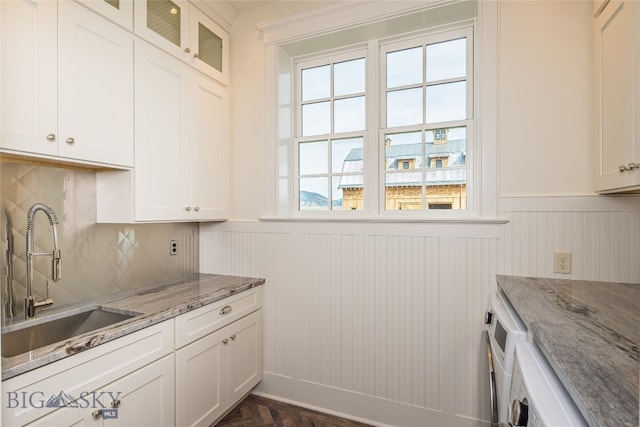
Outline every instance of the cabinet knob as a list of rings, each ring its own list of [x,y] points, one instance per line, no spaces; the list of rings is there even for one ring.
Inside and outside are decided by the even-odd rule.
[[[119,408],[121,404],[121,400],[119,399],[115,399],[117,400],[113,400],[111,404],[112,408]]]
[[[632,171],[635,169],[640,169],[640,163],[629,162],[629,163],[625,165],[621,165],[617,168],[620,170],[618,171],[622,173],[626,171]]]
[[[195,209],[194,210],[195,212],[199,212],[200,210],[201,209],[197,206],[193,208]]]
[[[228,344],[228,338],[227,340],[226,338],[222,340],[222,342],[225,346],[226,345]]]
[[[46,135],[46,140],[51,142],[55,142],[56,140],[56,135],[52,133]]]
[[[190,206],[186,206],[188,207],[185,207],[185,211],[190,212],[192,208]]]
[[[189,49],[188,47],[184,49],[185,53],[190,53],[190,47]]]
[[[102,414],[102,410],[94,410],[92,413],[92,418],[95,420],[97,420],[101,418]]]
[[[230,335],[230,339],[233,340],[237,339],[236,338],[236,336],[237,335],[234,334]]]
[[[67,138],[65,142],[70,145],[73,145],[75,143],[75,139],[72,137],[68,137],[70,138]]]
[[[199,59],[199,54],[198,53],[194,53],[193,56],[193,57],[197,59],[198,57]]]

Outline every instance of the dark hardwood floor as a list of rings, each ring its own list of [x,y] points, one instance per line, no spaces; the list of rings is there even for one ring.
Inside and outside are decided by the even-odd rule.
[[[329,415],[258,396],[250,395],[215,426],[217,427],[255,427],[262,426],[285,427],[371,427],[371,426],[342,418]]]

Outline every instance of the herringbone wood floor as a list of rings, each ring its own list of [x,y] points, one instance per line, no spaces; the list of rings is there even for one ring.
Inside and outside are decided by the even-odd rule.
[[[289,404],[250,394],[245,400],[217,424],[216,427],[257,427],[261,426],[280,427],[372,427],[364,424],[306,409]]]

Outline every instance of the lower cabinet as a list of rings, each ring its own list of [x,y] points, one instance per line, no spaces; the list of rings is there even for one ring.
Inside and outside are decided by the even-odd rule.
[[[164,427],[209,426],[217,421],[246,395],[262,378],[262,288],[255,287],[165,321],[15,377],[2,381],[2,426],[75,426],[84,425],[99,426]]]
[[[46,427],[55,426],[72,426],[88,424],[95,426],[129,426],[150,427],[169,426],[173,425],[174,416],[174,355],[170,354],[96,391],[80,397],[77,402],[77,407],[65,407],[37,420],[29,425]]]
[[[262,379],[262,342],[261,338],[262,322],[261,317],[262,311],[258,310],[234,322],[191,343],[176,351],[176,426],[209,426],[223,416],[229,409],[243,398]]]

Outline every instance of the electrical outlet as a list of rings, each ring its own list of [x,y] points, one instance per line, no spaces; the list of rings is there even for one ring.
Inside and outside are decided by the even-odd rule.
[[[572,256],[571,252],[564,252],[556,251],[554,257],[554,272],[562,274],[570,274],[572,267]]]
[[[177,255],[178,251],[178,241],[176,240],[171,240],[170,243],[170,255]]]

